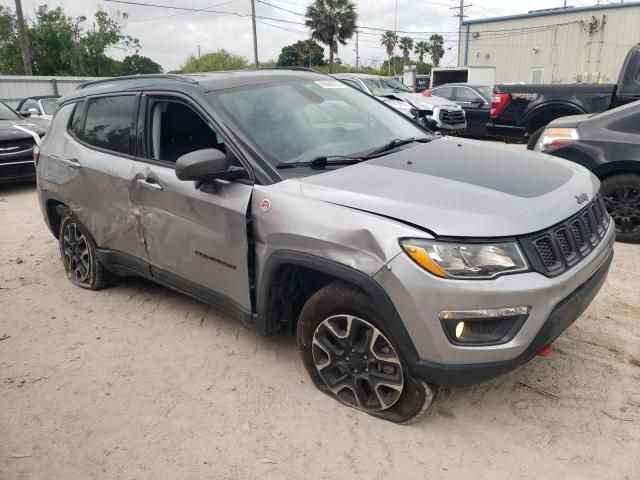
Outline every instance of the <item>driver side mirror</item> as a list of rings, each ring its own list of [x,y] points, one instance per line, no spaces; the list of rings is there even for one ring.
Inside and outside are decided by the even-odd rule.
[[[217,149],[211,148],[193,151],[179,157],[175,165],[175,173],[178,179],[185,181],[204,181],[218,179],[229,180],[243,176],[245,171],[243,168],[231,165],[227,154]]]
[[[479,106],[480,106],[484,105],[485,101],[480,97],[475,97],[477,98],[473,99],[471,103],[475,104]]]
[[[32,112],[28,110],[22,110],[18,112],[21,116],[25,118],[29,118],[32,114]]]

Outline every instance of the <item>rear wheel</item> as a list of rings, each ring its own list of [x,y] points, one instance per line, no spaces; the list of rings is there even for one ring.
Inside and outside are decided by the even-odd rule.
[[[640,175],[636,174],[620,174],[608,178],[602,181],[602,192],[607,210],[614,220],[616,228],[616,239],[621,242],[640,243]]]
[[[298,343],[305,367],[318,388],[348,406],[397,423],[407,423],[420,417],[428,411],[435,398],[436,389],[412,377],[392,338],[383,328],[383,322],[371,299],[362,291],[344,282],[336,281],[316,292],[306,303],[301,313],[297,331]]]
[[[82,224],[70,216],[66,216],[61,220],[59,235],[59,244],[62,260],[69,280],[77,286],[93,290],[99,290],[114,285],[118,278],[115,274],[106,270],[97,258],[95,245],[90,236]]]
[[[534,150],[542,134],[546,128],[546,125],[535,130],[529,138],[527,144],[527,149],[530,150]]]

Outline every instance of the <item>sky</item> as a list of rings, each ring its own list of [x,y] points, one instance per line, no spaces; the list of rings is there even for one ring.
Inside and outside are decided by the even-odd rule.
[[[104,0],[22,0],[24,15],[29,17],[39,5],[46,4],[51,8],[62,6],[66,14],[74,17],[84,15],[91,18],[96,10],[127,12],[129,17],[124,26],[124,32],[138,38],[142,47],[139,53],[150,57],[168,71],[180,67],[189,55],[198,55],[198,45],[202,54],[223,48],[253,61],[253,51],[250,0],[130,0],[136,3],[145,3],[203,10],[195,12],[188,12],[175,9],[117,3]],[[441,65],[455,65],[457,60],[457,37],[458,19],[454,17],[455,11],[450,8],[459,5],[459,0],[355,0],[359,25],[376,29],[403,30],[409,32],[440,32],[445,39],[445,55]],[[257,23],[258,53],[260,62],[277,58],[282,47],[307,38],[311,35],[304,25],[304,13],[311,0],[256,0],[256,14],[259,18]],[[471,7],[464,9],[468,20],[524,13],[533,10],[562,6],[563,0],[473,0]],[[380,46],[381,31],[362,28],[358,38],[360,65],[378,65],[387,57],[384,48]],[[356,65],[355,37],[345,46],[340,46],[338,55],[345,63]],[[597,0],[568,0],[568,5],[581,6],[593,4]],[[109,53],[116,59],[134,52],[115,50]],[[0,4],[15,10],[14,0],[0,0]],[[428,39],[429,34],[411,34],[415,40]]]

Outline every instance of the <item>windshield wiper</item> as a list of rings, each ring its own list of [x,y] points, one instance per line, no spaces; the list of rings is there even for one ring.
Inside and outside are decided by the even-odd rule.
[[[329,165],[349,165],[358,163],[362,161],[359,157],[335,156],[319,156],[307,162],[293,162],[289,163],[285,162],[276,165],[276,168],[281,169],[292,168],[309,167],[313,169],[322,169]]]
[[[411,137],[413,138],[401,139],[395,139],[391,141],[383,146],[375,150],[370,152],[362,158],[370,158],[377,155],[381,154],[394,149],[400,146],[416,142],[421,143],[427,143],[433,139],[427,137],[423,138],[419,138]]]

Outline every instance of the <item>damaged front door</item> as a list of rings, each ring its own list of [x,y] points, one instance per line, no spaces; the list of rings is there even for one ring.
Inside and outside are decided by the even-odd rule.
[[[218,181],[198,190],[194,182],[177,180],[174,168],[177,158],[192,151],[208,148],[215,148],[225,151],[225,146],[220,136],[189,106],[178,100],[160,97],[148,99],[146,118],[148,137],[148,161],[136,161],[132,177],[132,199],[142,215],[142,227],[149,260],[154,277],[159,281],[227,308],[232,311],[251,312],[248,259],[247,212],[253,187],[248,184]]]

